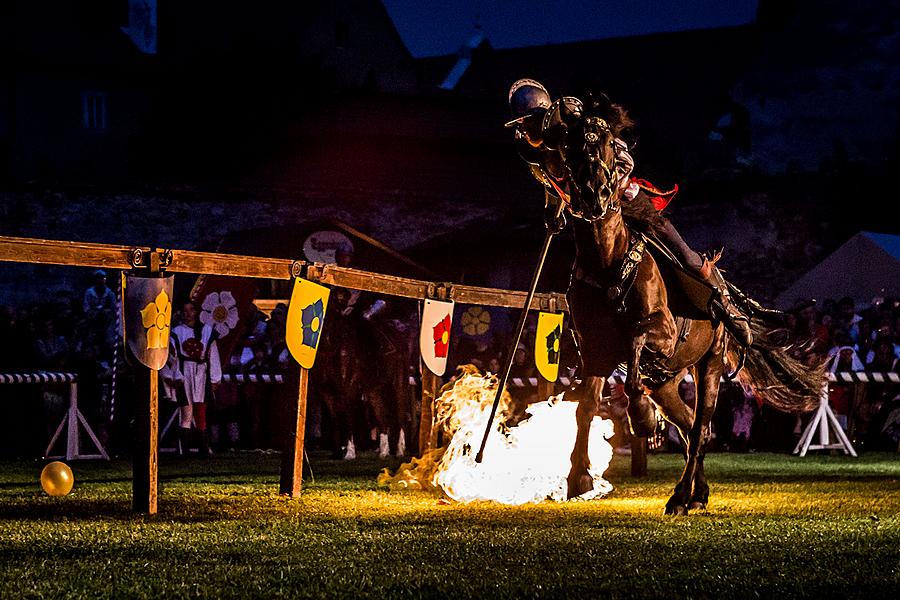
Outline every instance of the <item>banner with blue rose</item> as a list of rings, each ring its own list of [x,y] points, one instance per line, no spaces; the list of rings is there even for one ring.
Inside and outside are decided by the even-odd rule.
[[[313,366],[320,341],[330,290],[325,287],[301,278],[296,278],[289,306],[286,324],[286,344],[291,354],[303,368],[309,369]]]

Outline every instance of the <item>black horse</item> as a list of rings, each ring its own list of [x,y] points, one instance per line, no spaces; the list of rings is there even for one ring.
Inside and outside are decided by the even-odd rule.
[[[338,458],[352,459],[367,443],[353,434],[362,430],[364,435],[374,430],[379,456],[384,459],[388,454],[403,455],[414,448],[417,438],[413,416],[413,391],[409,383],[410,344],[407,333],[393,323],[375,318],[366,320],[358,310],[345,314],[350,291],[340,288],[333,290],[318,352],[316,368],[311,371],[311,387],[321,400],[329,421],[333,452]]]
[[[703,464],[720,382],[726,372],[726,361],[734,365],[747,359],[740,376],[774,407],[788,411],[808,410],[818,405],[825,378],[822,366],[809,367],[790,357],[784,344],[770,336],[770,312],[735,292],[750,317],[754,341],[745,348],[706,310],[716,291],[699,279],[695,280],[650,249],[656,246],[651,230],[639,231],[641,221],[623,196],[616,163],[618,138],[629,122],[624,110],[604,97],[590,98],[586,104],[572,97],[554,103],[548,111],[543,133],[546,152],[557,163],[547,176],[574,218],[576,257],[568,301],[583,361],[583,381],[577,413],[578,430],[568,482],[570,498],[592,489],[587,450],[591,419],[596,415],[604,382],[619,365],[627,368],[625,387],[630,425],[637,435],[648,435],[656,425],[653,401],[665,418],[678,428],[684,443],[686,466],[665,508],[667,514],[682,514],[707,506],[709,491]],[[681,399],[677,388],[689,370],[697,386],[696,405],[692,410]]]

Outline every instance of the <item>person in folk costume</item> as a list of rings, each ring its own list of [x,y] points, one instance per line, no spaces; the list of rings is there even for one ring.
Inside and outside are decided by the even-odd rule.
[[[672,190],[663,191],[647,181],[632,176],[635,162],[625,141],[616,137],[614,142],[616,146],[615,176],[618,182],[623,216],[629,226],[639,231],[653,234],[675,253],[683,265],[716,289],[720,298],[718,310],[711,316],[722,321],[732,334],[743,344],[749,346],[753,341],[748,317],[730,301],[729,288],[715,264],[722,254],[716,252],[710,257],[702,255],[690,248],[669,220],[661,213],[671,201],[678,190],[677,184]],[[557,233],[566,226],[565,213],[578,214],[566,190],[569,184],[558,152],[546,145],[544,138],[544,117],[554,104],[549,93],[543,85],[531,79],[520,79],[511,86],[508,98],[513,119],[505,124],[515,128],[516,141],[520,157],[528,163],[532,176],[544,186],[546,198],[545,222],[548,229]],[[611,103],[605,94],[589,100],[605,104],[608,108],[620,114],[629,127],[633,124],[620,106]],[[744,298],[762,313],[774,312],[757,305],[752,299]],[[560,201],[566,203],[567,210],[555,217]],[[580,101],[574,98],[562,98],[559,102],[571,101],[580,109]]]
[[[180,408],[180,419],[179,434],[181,453],[186,454],[191,446],[191,426],[193,421],[200,435],[200,453],[208,456],[211,452],[207,427],[207,400],[211,398],[222,378],[221,363],[216,342],[217,334],[213,328],[199,322],[194,302],[187,302],[183,304],[182,323],[172,329],[170,337],[170,357],[174,355],[177,361],[171,369],[167,364],[167,369],[171,374],[170,378],[174,385]]]

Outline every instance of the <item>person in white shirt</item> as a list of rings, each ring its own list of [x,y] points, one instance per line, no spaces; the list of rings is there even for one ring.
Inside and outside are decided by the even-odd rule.
[[[222,377],[221,363],[216,342],[217,334],[210,326],[201,324],[198,319],[196,309],[192,302],[187,302],[183,305],[182,316],[182,324],[172,329],[170,340],[170,353],[177,356],[177,367],[171,373],[181,412],[179,433],[182,453],[187,453],[190,443],[192,422],[196,426],[200,439],[199,450],[204,455],[211,454],[207,429],[206,409],[207,403],[215,392]]]

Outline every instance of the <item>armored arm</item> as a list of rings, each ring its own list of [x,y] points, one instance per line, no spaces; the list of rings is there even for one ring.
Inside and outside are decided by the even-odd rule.
[[[545,198],[544,217],[545,225],[548,231],[554,234],[560,233],[566,227],[565,208],[561,199],[552,194],[545,187]]]

